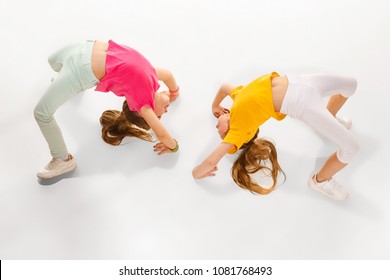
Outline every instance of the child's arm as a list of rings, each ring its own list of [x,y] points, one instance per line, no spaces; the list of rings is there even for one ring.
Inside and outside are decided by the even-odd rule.
[[[217,166],[218,163],[233,146],[233,144],[227,143],[221,143],[202,163],[193,169],[192,174],[195,179],[199,179],[204,178],[210,176],[215,176],[214,172],[218,169]]]
[[[212,104],[212,111],[215,117],[217,117],[217,118],[222,115],[229,113],[229,110],[221,106],[220,104],[224,99],[225,97],[229,95],[230,91],[235,87],[231,84],[223,83],[216,95]]]
[[[175,100],[179,95],[179,86],[178,86],[174,76],[173,75],[169,70],[162,68],[155,68],[157,74],[158,80],[160,80],[164,82],[164,83],[168,88],[170,95],[169,94],[170,100],[171,102]]]
[[[152,108],[148,106],[141,107],[140,116],[145,120],[153,131],[160,142],[154,146],[155,151],[160,155],[165,153],[172,152],[176,152],[178,148],[178,143],[169,133],[158,118]]]

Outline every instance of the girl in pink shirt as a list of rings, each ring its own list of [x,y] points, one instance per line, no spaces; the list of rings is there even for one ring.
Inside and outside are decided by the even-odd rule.
[[[99,119],[102,126],[102,137],[104,141],[112,145],[119,145],[124,137],[128,136],[150,141],[154,140],[147,130],[152,129],[159,141],[154,147],[154,151],[160,155],[165,153],[176,152],[179,146],[177,142],[169,133],[160,121],[161,116],[167,112],[170,102],[174,101],[179,95],[179,88],[172,73],[165,69],[153,67],[147,59],[137,51],[127,46],[121,45],[110,40],[109,42],[87,41],[63,48],[49,57],[49,63],[54,70],[59,73],[57,77],[46,91],[34,109],[34,116],[48,144],[53,158],[49,164],[37,173],[39,179],[49,179],[68,172],[76,168],[76,163],[74,158],[68,151],[60,129],[54,118],[55,111],[68,100],[80,92],[96,86],[96,90],[106,92],[110,91],[119,96],[126,97],[121,111],[113,110],[106,110]],[[167,86],[168,91],[158,92],[160,79]]]

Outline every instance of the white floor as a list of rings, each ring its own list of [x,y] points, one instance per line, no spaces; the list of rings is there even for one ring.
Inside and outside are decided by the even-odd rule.
[[[386,0],[370,0],[287,1],[219,0],[183,1],[177,0],[149,1],[1,0],[0,5],[0,63],[1,67],[0,120],[0,259],[390,259],[390,242],[389,127],[388,122],[390,62],[390,3]],[[342,110],[342,114],[350,116],[354,120],[353,132],[362,144],[357,159],[336,177],[350,189],[350,198],[344,202],[335,202],[309,189],[306,184],[307,178],[336,147],[297,121],[289,119],[279,123],[272,120],[262,127],[261,135],[276,141],[281,163],[288,180],[269,196],[256,196],[238,188],[229,175],[234,156],[222,159],[217,176],[199,182],[192,179],[191,170],[219,141],[210,107],[213,96],[222,82],[244,84],[269,71],[277,71],[281,74],[323,72],[354,76],[359,82],[358,90]],[[41,185],[34,174],[51,159],[46,144],[33,117],[33,108],[53,76],[46,57],[62,45],[86,39],[112,40],[135,47],[155,65],[168,68],[174,71],[183,94],[162,120],[172,135],[180,141],[180,153],[158,157],[153,153],[152,144],[129,138],[119,147],[109,146],[100,139],[99,116],[106,109],[120,108],[123,100],[110,93],[100,93],[90,90],[72,99],[55,114],[70,150],[76,157],[79,167],[75,173],[51,185]]]

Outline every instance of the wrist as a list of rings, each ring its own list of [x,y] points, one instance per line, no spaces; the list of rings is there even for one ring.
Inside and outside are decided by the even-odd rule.
[[[177,95],[179,93],[179,89],[180,89],[178,85],[176,90],[169,90],[169,93],[172,95]]]
[[[179,145],[176,139],[174,139],[174,140],[176,144],[175,148],[171,149],[169,150],[174,153],[178,151],[179,149]]]

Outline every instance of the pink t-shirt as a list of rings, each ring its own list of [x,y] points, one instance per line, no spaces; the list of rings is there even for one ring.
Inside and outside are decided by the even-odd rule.
[[[96,91],[106,92],[110,91],[119,96],[124,96],[128,103],[130,110],[140,112],[141,108],[146,105],[150,106],[154,111],[154,97],[156,92],[160,86],[158,82],[157,74],[154,68],[148,60],[141,54],[137,51],[127,46],[120,45],[110,40],[106,59],[106,74],[100,81],[96,87]]]

